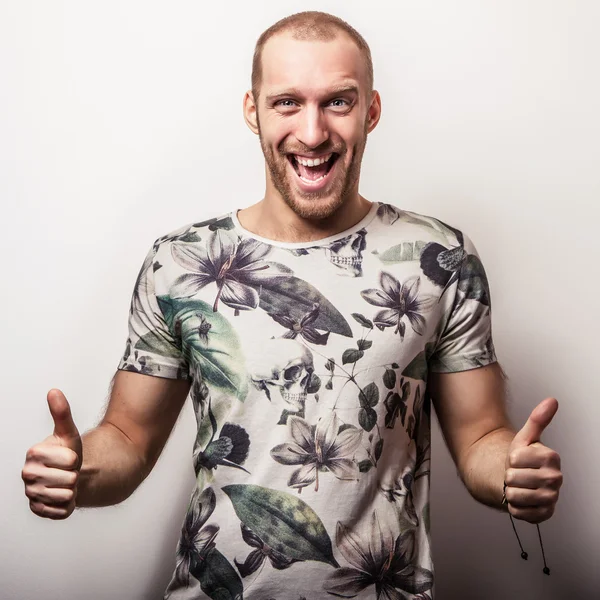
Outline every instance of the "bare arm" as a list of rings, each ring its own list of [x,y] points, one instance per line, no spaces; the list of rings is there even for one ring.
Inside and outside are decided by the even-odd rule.
[[[501,367],[496,363],[484,367],[458,373],[442,374],[431,374],[428,386],[443,434],[460,476],[468,490],[475,499],[491,507],[508,510],[514,517],[537,524],[551,517],[555,508],[563,478],[558,453],[540,443],[542,433],[552,420],[558,408],[557,400],[549,397],[535,407],[524,426],[516,434],[506,414],[505,395],[505,380]],[[502,504],[504,482],[506,482],[506,505]]]
[[[104,506],[118,503],[128,498],[148,475],[157,461],[174,426],[187,396],[190,386],[189,382],[156,377],[118,370],[115,377],[110,400],[104,417],[99,425],[82,436],[83,452],[83,461],[80,473],[76,506]]]
[[[445,440],[463,482],[470,493],[476,500],[492,507],[501,508],[506,457],[515,432],[506,413],[505,400],[506,389],[504,375],[498,362],[484,367],[457,373],[432,373],[429,378],[428,387]]]
[[[128,498],[150,472],[157,460],[171,432],[187,396],[190,384],[185,381],[158,378],[131,372],[117,371],[111,395],[105,415],[98,426],[80,437],[72,418],[68,402],[60,390],[50,390],[47,401],[55,424],[54,433],[28,450],[22,476],[31,510],[40,516],[55,519],[66,519],[76,507],[106,506],[118,503]]]

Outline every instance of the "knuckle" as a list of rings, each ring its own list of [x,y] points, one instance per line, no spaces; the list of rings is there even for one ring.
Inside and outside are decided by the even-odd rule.
[[[36,489],[30,486],[26,486],[25,491],[25,495],[32,501],[38,500],[37,499],[39,495]]]
[[[508,508],[508,509],[510,513],[514,518],[521,519],[522,517],[522,511],[516,507],[510,504],[509,503]]]
[[[51,516],[49,518],[53,520],[62,520],[66,519],[69,515],[68,513],[61,512],[59,513],[55,513]]]
[[[75,452],[71,451],[70,450],[67,458],[66,456],[66,463],[69,469],[74,469],[77,467],[78,461],[78,456]]]
[[[27,451],[26,456],[26,460],[29,461],[36,461],[40,459],[42,453],[40,448],[39,445],[37,445],[30,447]]]
[[[30,508],[33,513],[39,515],[37,516],[44,517],[45,515],[45,509],[46,509],[45,505],[39,502],[35,501],[30,501]]]
[[[27,466],[25,466],[22,471],[21,476],[23,480],[27,483],[31,482],[35,482],[37,478],[36,475],[33,470],[32,470]]]
[[[517,449],[510,452],[509,459],[509,463],[511,466],[515,466],[518,464],[519,460],[520,454]]]
[[[550,475],[546,478],[545,482],[545,486],[549,488],[558,489],[562,485],[563,475],[559,472]]]
[[[509,485],[515,482],[516,478],[516,471],[514,468],[510,468],[506,470],[505,477],[506,484]]]

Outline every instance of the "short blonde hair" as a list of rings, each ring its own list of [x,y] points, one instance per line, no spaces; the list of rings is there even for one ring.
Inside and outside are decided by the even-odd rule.
[[[373,66],[370,48],[364,38],[349,24],[336,16],[327,13],[316,11],[307,11],[294,14],[284,18],[274,24],[262,33],[256,44],[253,57],[252,70],[252,91],[256,102],[262,80],[262,51],[267,41],[278,33],[291,32],[294,39],[308,41],[312,40],[323,41],[331,41],[340,33],[348,35],[356,45],[364,58],[367,71],[367,88],[369,93],[373,88]]]

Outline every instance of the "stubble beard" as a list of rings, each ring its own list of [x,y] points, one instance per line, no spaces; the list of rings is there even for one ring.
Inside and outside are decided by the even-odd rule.
[[[292,149],[287,149],[284,142],[278,147],[278,155],[274,152],[273,148],[265,143],[259,127],[259,138],[264,157],[274,186],[288,206],[302,219],[313,220],[323,220],[331,217],[345,205],[351,198],[360,175],[361,164],[367,140],[367,124],[365,124],[363,135],[354,149],[350,163],[346,168],[343,162],[348,151],[347,147],[341,148],[328,148],[327,151],[334,151],[340,154],[334,166],[337,170],[343,169],[342,173],[336,173],[334,184],[328,190],[312,192],[303,192],[298,189],[294,189],[287,170],[289,162],[287,155],[291,153]],[[297,154],[307,154],[312,150],[308,149],[303,151],[297,150]]]

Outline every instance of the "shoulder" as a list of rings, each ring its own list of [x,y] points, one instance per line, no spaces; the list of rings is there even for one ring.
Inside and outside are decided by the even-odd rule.
[[[189,223],[156,239],[153,245],[153,249],[155,254],[160,250],[165,247],[171,246],[174,242],[201,242],[203,238],[211,233],[220,229],[225,230],[232,230],[234,226],[231,213],[227,213],[202,221],[193,223]]]
[[[461,230],[437,218],[412,211],[405,210],[391,204],[384,203],[380,203],[377,212],[377,217],[379,221],[393,229],[399,230],[402,229],[406,230],[407,226],[411,226],[412,235],[421,238],[424,242],[435,241],[448,247],[465,246],[465,241],[469,239]]]

